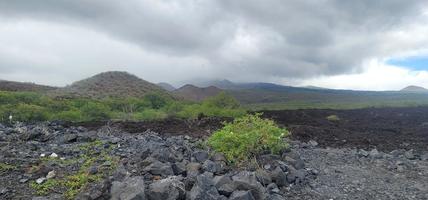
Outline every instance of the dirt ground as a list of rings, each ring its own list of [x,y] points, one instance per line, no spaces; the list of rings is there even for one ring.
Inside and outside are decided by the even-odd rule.
[[[303,110],[263,111],[263,117],[269,118],[275,120],[280,126],[287,127],[292,134],[292,138],[298,140],[305,142],[311,140],[315,140],[323,147],[353,147],[367,149],[377,148],[382,151],[389,151],[400,148],[405,149],[414,149],[420,151],[428,151],[428,107],[415,107],[413,108],[373,108],[350,110],[327,110],[323,109]],[[97,122],[73,124],[74,125],[80,125],[94,130],[107,124],[112,127],[119,128],[130,133],[139,133],[150,130],[166,135],[179,135],[184,134],[195,137],[205,137],[209,135],[214,131],[222,127],[222,122],[232,120],[225,118],[205,118],[197,120],[168,119],[159,121],[143,122]],[[339,120],[328,120],[327,116],[336,115]]]

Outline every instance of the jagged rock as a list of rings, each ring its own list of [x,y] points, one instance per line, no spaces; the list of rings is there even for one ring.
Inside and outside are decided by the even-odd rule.
[[[137,177],[131,177],[126,179],[122,182],[114,181],[112,184],[110,192],[111,194],[111,200],[145,200],[144,182],[144,178],[140,176],[135,176]]]
[[[359,150],[359,155],[364,156],[362,157],[366,157],[369,156],[369,152],[366,151],[362,149]]]
[[[202,168],[204,171],[209,172],[216,174],[221,171],[221,166],[218,166],[220,165],[210,160],[205,160],[203,163]]]
[[[206,151],[204,151],[200,150],[202,151],[197,151],[193,152],[192,157],[196,160],[194,161],[199,162],[201,163],[208,159],[209,155]]]
[[[309,140],[308,144],[309,144],[313,147],[314,147],[318,146],[318,142],[317,142],[313,140]]]
[[[56,176],[56,172],[53,170],[51,171],[47,174],[46,179],[51,179],[55,177]]]
[[[206,173],[205,173],[196,177],[196,182],[195,184],[191,190],[189,196],[190,200],[216,200],[220,198],[220,195],[217,190],[212,179],[212,176]]]
[[[186,194],[185,187],[184,183],[180,181],[177,177],[170,177],[168,178],[156,181],[151,184],[150,185],[147,192],[148,199],[153,200],[169,200],[184,199]]]
[[[174,175],[174,174],[173,170],[170,164],[164,163],[157,161],[155,161],[155,162],[151,164],[144,169],[144,171],[146,171],[152,174],[153,175],[167,176]]]
[[[264,200],[284,200],[285,198],[278,194],[271,194]]]
[[[374,150],[371,150],[369,154],[370,156],[371,157],[377,159],[383,158],[382,157],[383,155],[376,149],[372,149]]]
[[[221,176],[218,176],[214,177],[213,181],[215,186],[220,194],[226,196],[230,196],[235,189],[237,189],[233,186],[236,186],[232,183],[232,179],[229,176],[225,175]]]
[[[200,174],[201,164],[197,163],[190,163],[188,164],[187,164],[186,168],[187,176],[190,177],[195,177]]]
[[[428,159],[428,153],[424,153],[426,154],[421,155],[421,160],[423,161],[427,161]]]
[[[407,159],[412,160],[416,159],[416,157],[413,149],[410,150],[405,152],[404,155]]]
[[[172,164],[172,168],[175,175],[184,175],[186,172],[186,166],[188,163],[187,161],[183,161],[181,162],[177,162]]]
[[[247,191],[234,191],[231,195],[229,199],[230,200],[255,200],[255,199],[252,194],[251,192]]]
[[[158,149],[154,149],[154,150],[151,156],[156,159],[162,162],[169,162],[173,163],[176,162],[180,162],[183,160],[183,156],[180,152],[176,151],[172,151],[171,149],[167,148],[160,148]]]
[[[266,186],[267,185],[271,183],[272,182],[271,175],[267,172],[265,170],[259,169],[256,172],[256,176],[258,181],[264,185]]]
[[[272,184],[269,184],[266,188],[268,192],[268,193],[272,194],[275,193],[279,193],[280,191],[278,187],[275,183],[270,183]]]
[[[286,186],[288,182],[287,175],[285,172],[284,173],[280,167],[278,167],[273,170],[271,174],[272,178],[273,181],[280,187]]]
[[[303,169],[299,169],[301,170],[290,170],[288,174],[287,173],[287,178],[286,178],[288,183],[297,183],[295,184],[302,183],[305,179],[306,175],[306,171]]]
[[[250,190],[255,199],[260,200],[265,198],[266,189],[257,181],[257,180],[256,176],[254,172],[242,171],[232,177],[233,184],[235,189],[240,190]]]

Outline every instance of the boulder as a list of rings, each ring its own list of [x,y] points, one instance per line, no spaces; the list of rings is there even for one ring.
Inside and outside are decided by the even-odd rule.
[[[285,172],[284,173],[280,167],[278,167],[274,169],[271,174],[273,182],[274,181],[278,187],[282,187],[287,185],[288,181],[287,178],[287,174]]]
[[[221,172],[221,166],[217,163],[214,162],[210,160],[205,160],[203,163],[202,168],[204,171],[209,172],[216,174],[220,172]]]
[[[193,163],[188,163],[186,167],[187,176],[190,177],[195,177],[200,174],[201,164],[192,162]]]
[[[231,195],[229,199],[230,200],[255,200],[255,199],[252,194],[251,192],[247,191],[234,191]]]
[[[234,184],[232,184],[232,180],[229,176],[225,175],[221,176],[218,176],[214,177],[213,181],[215,186],[220,194],[226,196],[230,196],[235,189]]]
[[[151,184],[150,185],[147,192],[148,199],[153,200],[169,200],[184,199],[186,194],[185,187],[184,183],[180,181],[177,177],[170,177],[168,178],[156,181]]]
[[[192,157],[196,160],[194,161],[199,162],[201,163],[208,159],[209,155],[206,151],[205,151],[199,150],[201,151],[197,151],[193,152]]]
[[[144,171],[146,171],[152,174],[153,175],[165,176],[169,176],[174,175],[174,174],[173,170],[170,164],[166,163],[158,162],[160,161],[156,161],[154,162],[145,168],[144,167]]]
[[[260,169],[256,170],[256,174],[255,172],[258,181],[265,186],[271,183],[272,182],[271,175],[267,172],[265,170]]]
[[[266,191],[262,184],[258,182],[256,176],[254,172],[242,171],[241,172],[237,174],[232,177],[233,184],[234,185],[232,186],[238,190],[250,190],[253,196],[256,200],[261,200],[265,198],[265,195]]]
[[[192,200],[215,200],[220,199],[220,195],[214,185],[213,179],[211,174],[207,173],[205,173],[196,177],[196,182],[189,194],[189,199]]]
[[[122,182],[115,181],[113,182],[110,190],[111,194],[111,200],[145,200],[144,182],[144,178],[141,176],[134,176],[136,177],[131,177],[126,179]]]

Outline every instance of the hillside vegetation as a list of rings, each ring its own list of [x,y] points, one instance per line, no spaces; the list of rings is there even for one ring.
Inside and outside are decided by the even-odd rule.
[[[9,122],[9,116],[12,116],[12,121],[33,121],[62,120],[79,122],[79,121],[116,120],[147,120],[160,119],[169,117],[190,118],[196,118],[199,116],[212,116],[235,117],[245,114],[245,110],[241,109],[238,102],[230,96],[224,93],[218,95],[207,99],[199,103],[193,103],[175,100],[168,95],[161,93],[152,92],[147,94],[140,98],[130,97],[121,99],[117,98],[93,99],[84,98],[62,99],[58,99],[36,93],[26,92],[3,92],[0,92],[0,121],[5,122]]]
[[[142,97],[148,93],[153,92],[161,93],[166,96],[169,93],[157,85],[144,80],[136,76],[126,72],[111,71],[98,74],[89,78],[78,81],[70,85],[63,88],[58,89],[49,93],[49,95],[53,97],[68,98],[93,98],[97,99],[110,98],[139,97]]]

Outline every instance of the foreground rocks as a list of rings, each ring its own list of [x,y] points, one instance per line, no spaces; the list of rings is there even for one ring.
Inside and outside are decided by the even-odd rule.
[[[223,155],[209,151],[200,146],[200,140],[183,135],[162,138],[158,133],[149,132],[129,134],[107,126],[95,131],[89,131],[81,127],[64,128],[60,122],[31,125],[19,125],[12,127],[0,126],[0,163],[0,199],[62,199],[70,197],[78,199],[115,199],[119,200],[154,199],[170,200],[175,199],[184,199],[199,200],[205,199],[262,200],[297,199],[428,199],[428,170],[427,155],[423,152],[397,150],[387,153],[376,150],[319,148],[316,140],[305,143],[293,141],[289,150],[281,155],[263,155],[257,158],[257,162],[250,162],[238,168],[228,165]],[[81,188],[70,191],[68,183],[76,178],[80,181],[87,181]]]
[[[12,127],[1,127],[1,149],[3,153],[0,158],[1,162],[10,164],[13,168],[2,171],[1,198],[17,198],[30,199],[38,196],[44,199],[73,198],[82,199],[114,199],[118,200],[155,199],[189,199],[193,200],[218,199],[253,199],[260,200],[276,198],[282,198],[287,190],[294,185],[307,185],[314,176],[303,168],[304,163],[299,156],[286,152],[283,156],[265,155],[261,156],[257,163],[250,163],[237,167],[228,165],[223,155],[209,151],[200,145],[201,141],[184,135],[168,137],[162,137],[158,134],[150,131],[137,134],[129,134],[105,126],[97,131],[89,131],[81,127],[64,128],[60,123],[45,123],[33,125],[19,125]],[[86,182],[72,191],[67,185],[75,184],[82,181]],[[77,179],[75,183],[70,183],[70,179]]]

